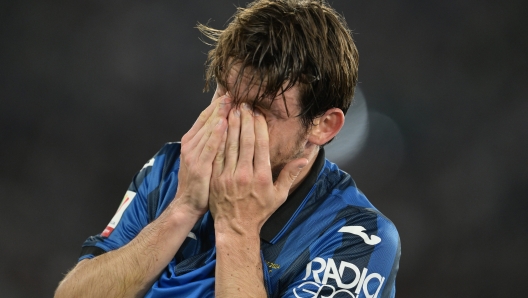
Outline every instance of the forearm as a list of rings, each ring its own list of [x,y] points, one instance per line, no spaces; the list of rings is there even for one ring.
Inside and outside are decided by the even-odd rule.
[[[242,235],[238,233],[220,233],[216,232],[216,246],[217,254],[215,290],[216,297],[266,297],[266,292],[264,284],[262,264],[260,252],[260,236],[256,233],[246,234]]]
[[[136,297],[144,295],[173,257],[198,219],[196,215],[188,214],[184,209],[165,211],[159,218],[144,228],[131,242],[119,249],[104,254],[90,260],[83,260],[66,276],[57,289],[54,297]]]

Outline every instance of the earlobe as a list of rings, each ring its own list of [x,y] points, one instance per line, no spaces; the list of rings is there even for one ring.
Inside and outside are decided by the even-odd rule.
[[[344,125],[345,118],[344,114],[341,109],[337,108],[333,108],[326,111],[325,114],[319,117],[314,120],[314,124],[311,129],[309,134],[308,141],[314,144],[321,146],[329,142],[333,138],[334,138]]]

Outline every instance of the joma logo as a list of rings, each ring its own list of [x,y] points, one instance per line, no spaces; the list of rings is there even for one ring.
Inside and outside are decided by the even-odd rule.
[[[371,235],[370,238],[366,233],[362,232],[366,230],[363,226],[343,226],[338,232],[355,234],[355,235],[359,236],[363,239],[366,244],[371,245],[375,245],[381,242],[381,238],[375,235]]]

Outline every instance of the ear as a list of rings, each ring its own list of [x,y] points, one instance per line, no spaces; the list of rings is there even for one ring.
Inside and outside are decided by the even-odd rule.
[[[344,125],[345,118],[344,114],[342,110],[338,108],[333,108],[328,110],[321,116],[315,119],[314,120],[314,124],[309,132],[308,141],[314,144],[321,146],[325,144],[335,137]]]

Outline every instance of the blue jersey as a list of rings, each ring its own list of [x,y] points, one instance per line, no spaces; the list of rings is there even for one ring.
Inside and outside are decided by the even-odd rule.
[[[356,187],[351,177],[325,158],[322,148],[315,163],[303,182],[288,198],[284,204],[271,216],[261,229],[261,253],[265,286],[269,297],[351,297],[358,298],[395,297],[395,281],[400,255],[400,245],[398,233],[393,223],[377,210]],[[80,260],[120,248],[132,240],[144,227],[157,218],[174,198],[178,182],[180,143],[171,143],[165,145],[135,176],[116,214],[102,233],[87,239],[83,246]],[[208,211],[195,225],[177,253],[148,292],[145,297],[214,297],[214,277],[216,258],[214,225],[212,217]]]

